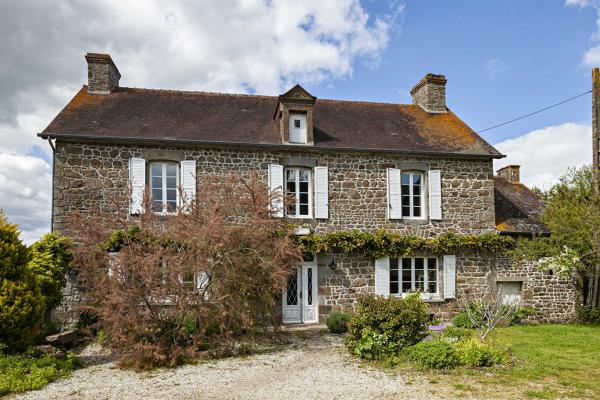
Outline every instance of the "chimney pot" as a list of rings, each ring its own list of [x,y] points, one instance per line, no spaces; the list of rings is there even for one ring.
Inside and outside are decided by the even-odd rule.
[[[109,54],[93,53],[87,53],[85,56],[88,66],[88,92],[96,94],[109,94],[119,87],[119,80],[121,76],[117,68]]]
[[[414,104],[421,106],[424,110],[430,113],[443,113],[447,112],[446,105],[446,100],[445,87],[447,80],[444,75],[438,75],[429,73],[418,82],[411,90],[412,99]]]
[[[508,165],[496,171],[497,176],[502,177],[513,183],[520,183],[520,166],[518,165]]]

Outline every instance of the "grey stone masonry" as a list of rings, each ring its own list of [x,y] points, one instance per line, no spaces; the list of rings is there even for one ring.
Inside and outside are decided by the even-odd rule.
[[[493,164],[490,159],[460,158],[453,156],[410,156],[388,153],[300,150],[218,147],[83,143],[70,142],[58,139],[56,143],[53,198],[54,230],[76,237],[78,233],[67,231],[69,213],[73,211],[84,212],[94,209],[127,214],[128,162],[131,157],[140,157],[150,162],[154,160],[197,160],[197,179],[202,183],[207,177],[224,176],[233,173],[249,177],[253,171],[267,184],[268,165],[273,163],[289,166],[329,166],[329,219],[294,219],[295,223],[308,225],[317,233],[356,229],[370,231],[384,229],[426,237],[434,237],[448,232],[481,234],[495,231]],[[458,297],[468,288],[493,284],[498,276],[525,276],[522,298],[539,310],[538,319],[544,321],[569,320],[573,314],[575,293],[570,282],[546,276],[529,265],[511,265],[503,259],[498,265],[495,254],[466,252],[456,255],[457,278],[456,283]],[[387,220],[387,167],[405,170],[441,170],[442,220]],[[328,269],[328,255],[319,255],[319,312],[322,320],[331,309],[354,308],[358,294],[374,292],[374,260],[355,254],[336,254],[337,270]],[[64,303],[58,311],[68,315],[71,324],[77,320],[77,304],[84,298],[76,286],[69,283]],[[429,302],[431,311],[448,319],[456,310],[455,301]]]
[[[445,87],[447,80],[443,75],[437,75],[429,73],[418,83],[411,89],[413,104],[418,104],[426,111],[432,113],[444,113],[447,111],[446,106],[446,94]]]
[[[119,82],[121,76],[116,66],[108,54],[91,53],[87,53],[85,57],[88,64],[88,92],[98,94],[108,94],[118,88]]]

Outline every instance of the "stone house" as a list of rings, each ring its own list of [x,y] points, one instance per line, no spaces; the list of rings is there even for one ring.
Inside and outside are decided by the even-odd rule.
[[[181,186],[186,197],[195,195],[197,181],[220,174],[256,172],[272,190],[282,189],[296,198],[295,203],[276,208],[275,217],[287,218],[308,230],[318,233],[355,229],[371,231],[382,229],[429,238],[450,232],[465,234],[501,233],[512,235],[545,234],[546,230],[537,218],[543,203],[519,181],[518,166],[506,167],[494,178],[493,160],[504,157],[446,107],[446,77],[428,73],[411,91],[414,104],[395,104],[317,99],[298,84],[280,96],[266,96],[128,88],[119,86],[120,73],[108,54],[87,53],[88,81],[39,136],[49,141],[54,151],[52,224],[55,231],[64,233],[69,211],[108,207],[113,198],[125,200],[130,186],[134,189],[130,205],[116,212],[135,215],[139,210],[142,192],[149,187],[156,212],[162,213],[179,204],[177,186]],[[578,297],[573,282],[538,270],[534,264],[515,265],[503,254],[467,250],[448,255],[420,254],[415,257],[370,259],[358,254],[309,254],[285,287],[281,304],[283,323],[311,323],[322,321],[330,310],[352,308],[361,292],[400,296],[410,291],[420,291],[433,312],[447,319],[457,309],[456,300],[472,287],[496,287],[500,281],[508,294],[525,305],[536,306],[538,320],[557,322],[571,320]],[[75,308],[80,296],[75,285],[68,286],[63,308],[72,322],[77,318]]]

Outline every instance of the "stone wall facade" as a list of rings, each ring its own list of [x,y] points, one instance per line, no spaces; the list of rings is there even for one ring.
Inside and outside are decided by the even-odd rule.
[[[178,161],[193,159],[197,161],[197,177],[200,183],[208,177],[223,176],[233,173],[248,176],[255,171],[266,184],[269,164],[293,165],[295,159],[302,163],[329,167],[329,219],[293,219],[299,224],[306,224],[319,233],[341,230],[357,229],[372,231],[383,228],[407,234],[431,237],[449,232],[478,234],[495,231],[493,172],[491,159],[443,157],[411,157],[388,153],[327,152],[308,149],[304,151],[204,147],[82,143],[57,141],[54,164],[53,227],[56,231],[76,237],[77,232],[67,232],[69,213],[73,211],[83,212],[97,208],[105,211],[127,213],[128,165],[130,157],[139,157],[151,161]],[[386,216],[387,204],[387,168],[399,168],[403,170],[441,170],[443,220],[439,221],[423,220],[388,220]],[[319,256],[319,299],[321,319],[330,309],[349,308],[354,306],[358,294],[374,292],[374,261],[358,255],[336,254],[338,268],[332,272],[328,267],[327,256]],[[533,306],[545,308],[543,321],[561,319],[559,311],[566,303],[559,298],[561,292],[572,296],[571,292],[563,287],[563,283],[538,275],[529,267],[515,267],[503,267],[503,273],[520,273],[532,277],[523,288],[526,293],[532,293]],[[457,294],[474,285],[486,285],[497,273],[495,254],[457,254]],[[61,309],[74,322],[77,316],[76,304],[82,297],[75,286],[69,286],[69,292]],[[457,309],[454,303],[443,302],[430,304],[432,311],[443,317],[448,317]],[[550,282],[553,288],[542,289]],[[544,301],[557,303],[545,306]]]

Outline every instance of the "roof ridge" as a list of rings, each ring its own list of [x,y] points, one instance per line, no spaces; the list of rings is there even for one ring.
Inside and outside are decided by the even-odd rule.
[[[198,95],[224,96],[239,97],[252,97],[259,98],[278,99],[279,95],[250,94],[246,93],[237,93],[219,92],[196,90],[163,89],[155,88],[131,87],[120,86],[117,90],[121,89],[143,91],[150,91],[168,93],[199,94]],[[330,102],[349,103],[371,105],[382,105],[405,106],[418,107],[418,105],[406,103],[398,103],[379,101],[352,100],[344,99],[336,99],[318,98],[318,101],[323,102]],[[83,87],[87,87],[87,85],[83,85]]]

